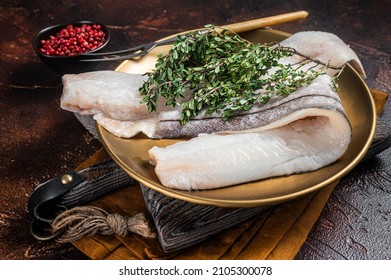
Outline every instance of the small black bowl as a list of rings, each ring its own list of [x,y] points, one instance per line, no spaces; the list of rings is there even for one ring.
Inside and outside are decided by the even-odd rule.
[[[78,21],[64,24],[60,24],[48,27],[44,29],[37,33],[33,39],[32,44],[35,51],[42,61],[53,70],[60,75],[68,74],[76,74],[91,71],[95,69],[99,62],[87,61],[81,61],[81,59],[85,53],[92,53],[97,52],[103,49],[108,43],[110,39],[110,32],[108,28],[104,25],[100,23],[96,22],[88,21]],[[102,45],[95,49],[81,54],[77,54],[72,56],[62,56],[46,55],[40,51],[41,41],[48,39],[51,35],[55,36],[58,32],[69,25],[70,23],[75,27],[80,26],[84,24],[90,25],[94,24],[98,24],[101,26],[101,30],[106,34],[106,41]]]

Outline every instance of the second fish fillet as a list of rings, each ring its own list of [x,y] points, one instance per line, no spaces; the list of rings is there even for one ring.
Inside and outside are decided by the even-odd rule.
[[[299,90],[296,94],[305,95],[307,91],[313,91],[313,95],[309,98],[320,106],[308,106],[308,100],[297,98],[293,99],[287,106],[295,109],[288,114],[279,106],[269,109],[275,121],[254,129],[238,131],[229,131],[210,134],[202,134],[197,137],[165,147],[153,147],[148,153],[157,175],[162,184],[167,187],[184,190],[201,190],[219,188],[253,181],[276,176],[281,176],[312,171],[328,165],[339,159],[346,151],[351,140],[351,126],[342,108],[338,95],[332,91],[329,78],[324,76],[318,78],[322,90],[318,90],[317,82]]]

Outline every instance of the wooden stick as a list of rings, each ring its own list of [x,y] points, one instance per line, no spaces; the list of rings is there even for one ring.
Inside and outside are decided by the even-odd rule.
[[[304,11],[299,11],[283,14],[262,18],[231,24],[223,26],[223,28],[230,30],[236,33],[239,33],[253,30],[268,26],[280,24],[298,20],[306,18],[308,16],[308,12]]]

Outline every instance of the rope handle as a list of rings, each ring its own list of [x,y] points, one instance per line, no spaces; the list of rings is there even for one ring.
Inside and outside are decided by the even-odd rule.
[[[88,167],[77,172],[71,171],[56,177],[37,186],[30,196],[28,203],[28,208],[32,218],[30,226],[30,231],[34,238],[41,241],[57,240],[59,242],[70,242],[75,241],[85,236],[90,236],[96,234],[100,234],[107,235],[116,234],[120,236],[126,236],[128,232],[132,232],[148,238],[154,238],[156,235],[151,228],[147,219],[143,213],[136,214],[132,217],[123,216],[117,213],[111,214],[102,209],[91,206],[81,206],[88,202],[93,201],[102,196],[120,188],[127,187],[137,184],[137,182],[111,160],[107,160],[102,162]]]
[[[117,213],[111,214],[100,208],[92,206],[80,206],[64,211],[57,216],[52,223],[52,234],[56,236],[56,239],[58,243],[73,242],[87,236],[92,236],[97,234],[106,235],[110,235],[115,234],[119,236],[124,237],[130,232],[140,235],[147,238],[156,238],[156,233],[151,228],[147,219],[143,213],[138,213],[131,217],[124,216]]]

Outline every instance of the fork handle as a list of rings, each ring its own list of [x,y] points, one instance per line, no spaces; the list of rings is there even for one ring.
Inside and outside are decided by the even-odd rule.
[[[288,13],[262,18],[242,22],[226,25],[222,27],[229,30],[230,30],[236,33],[240,33],[258,29],[263,27],[275,25],[304,19],[308,16],[308,12],[304,11],[298,11],[294,12]]]

